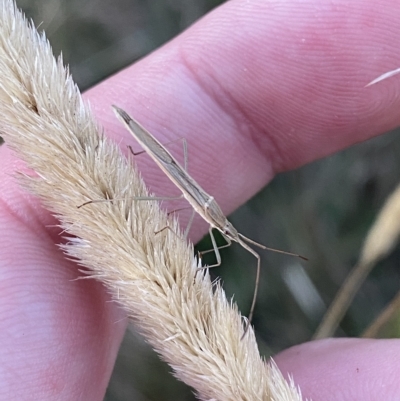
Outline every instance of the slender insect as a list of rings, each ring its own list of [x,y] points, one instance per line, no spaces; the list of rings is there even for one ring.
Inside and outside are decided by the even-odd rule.
[[[196,212],[210,225],[209,232],[215,254],[217,260],[216,264],[206,267],[209,268],[221,265],[221,260],[219,249],[230,246],[233,241],[238,243],[245,249],[257,258],[257,266],[255,288],[247,324],[244,333],[245,334],[252,319],[256,302],[259,284],[260,274],[260,255],[247,244],[255,245],[263,249],[299,257],[305,260],[305,258],[299,255],[267,247],[252,240],[239,233],[227,219],[219,206],[213,197],[206,193],[201,187],[176,160],[164,146],[137,122],[130,117],[125,111],[113,105],[116,116],[121,120],[144,150],[179,189],[182,193],[181,197],[184,197],[194,209],[188,227],[185,232],[186,236],[195,212]],[[215,239],[212,230],[214,228],[221,232],[227,244],[221,247],[217,247]]]

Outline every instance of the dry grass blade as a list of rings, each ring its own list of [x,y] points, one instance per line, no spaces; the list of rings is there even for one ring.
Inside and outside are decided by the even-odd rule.
[[[314,339],[318,339],[332,336],[339,323],[347,310],[357,291],[377,262],[390,253],[397,243],[400,235],[400,185],[390,196],[381,210],[374,224],[370,230],[367,236],[362,249],[359,261],[350,274],[336,296],[314,336]]]
[[[378,83],[391,77],[400,73],[400,68],[397,68],[397,69],[387,72],[381,75],[370,82],[364,87],[368,87]]]
[[[252,329],[241,342],[243,330],[242,319],[235,306],[227,300],[219,284],[213,286],[207,273],[199,272],[192,248],[180,235],[176,221],[167,217],[155,202],[134,202],[135,198],[149,195],[139,175],[114,144],[103,137],[61,60],[54,60],[50,45],[23,17],[11,0],[2,0],[0,7],[0,129],[7,144],[30,166],[36,175],[23,178],[23,184],[40,197],[45,205],[57,216],[65,233],[70,236],[70,242],[63,245],[64,252],[87,268],[90,275],[104,283],[117,301],[123,306],[147,340],[172,367],[179,378],[194,388],[202,400],[250,400],[301,401],[301,395],[293,383],[285,380],[274,364],[267,364],[260,358]],[[94,203],[81,208],[76,207],[89,199],[126,197],[127,201]],[[172,229],[154,234],[168,223]]]

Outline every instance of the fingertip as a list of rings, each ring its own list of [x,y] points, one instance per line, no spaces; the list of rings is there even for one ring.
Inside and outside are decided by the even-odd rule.
[[[299,385],[305,398],[315,401],[344,401],[390,399],[397,399],[400,389],[398,378],[400,374],[400,368],[398,361],[400,354],[400,340],[334,339],[325,339],[295,346],[279,354],[274,358],[283,374],[293,376],[295,383]]]

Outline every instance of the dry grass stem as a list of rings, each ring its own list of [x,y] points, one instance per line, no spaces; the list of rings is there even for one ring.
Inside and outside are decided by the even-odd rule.
[[[358,263],[353,269],[340,289],[315,334],[313,339],[319,339],[332,336],[351,303],[356,293],[368,275],[377,263],[391,252],[397,243],[400,235],[400,185],[390,196],[381,210],[374,224],[370,230],[365,240]]]
[[[386,338],[390,337],[399,338],[400,334],[399,326],[400,320],[400,292],[399,291],[395,297],[392,300],[384,309],[368,328],[363,332],[362,337],[365,338]]]
[[[173,368],[176,376],[194,388],[202,400],[248,400],[301,401],[301,394],[292,382],[286,382],[275,365],[266,363],[260,358],[252,329],[240,342],[243,331],[242,319],[235,306],[227,300],[219,284],[212,285],[208,273],[198,270],[192,247],[183,240],[175,220],[166,216],[154,201],[133,201],[135,197],[149,195],[141,179],[130,162],[121,155],[117,147],[103,136],[61,60],[54,59],[50,45],[25,19],[11,0],[0,0],[0,129],[5,141],[33,171],[32,177],[23,177],[23,183],[41,198],[43,202],[58,218],[69,239],[62,247],[68,257],[72,257],[88,269],[88,274],[104,283],[134,321],[147,340]],[[93,203],[81,208],[76,207],[89,200],[113,197],[127,201]],[[172,229],[160,233],[154,234],[168,224]]]

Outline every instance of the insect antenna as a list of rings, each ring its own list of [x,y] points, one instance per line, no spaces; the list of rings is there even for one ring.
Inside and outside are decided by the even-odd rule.
[[[300,258],[306,261],[310,260],[309,259],[299,254],[293,253],[286,251],[281,250],[274,248],[267,247],[245,236],[240,233],[238,233],[239,237],[241,238],[248,243],[255,245],[262,249],[277,253],[283,254]]]

